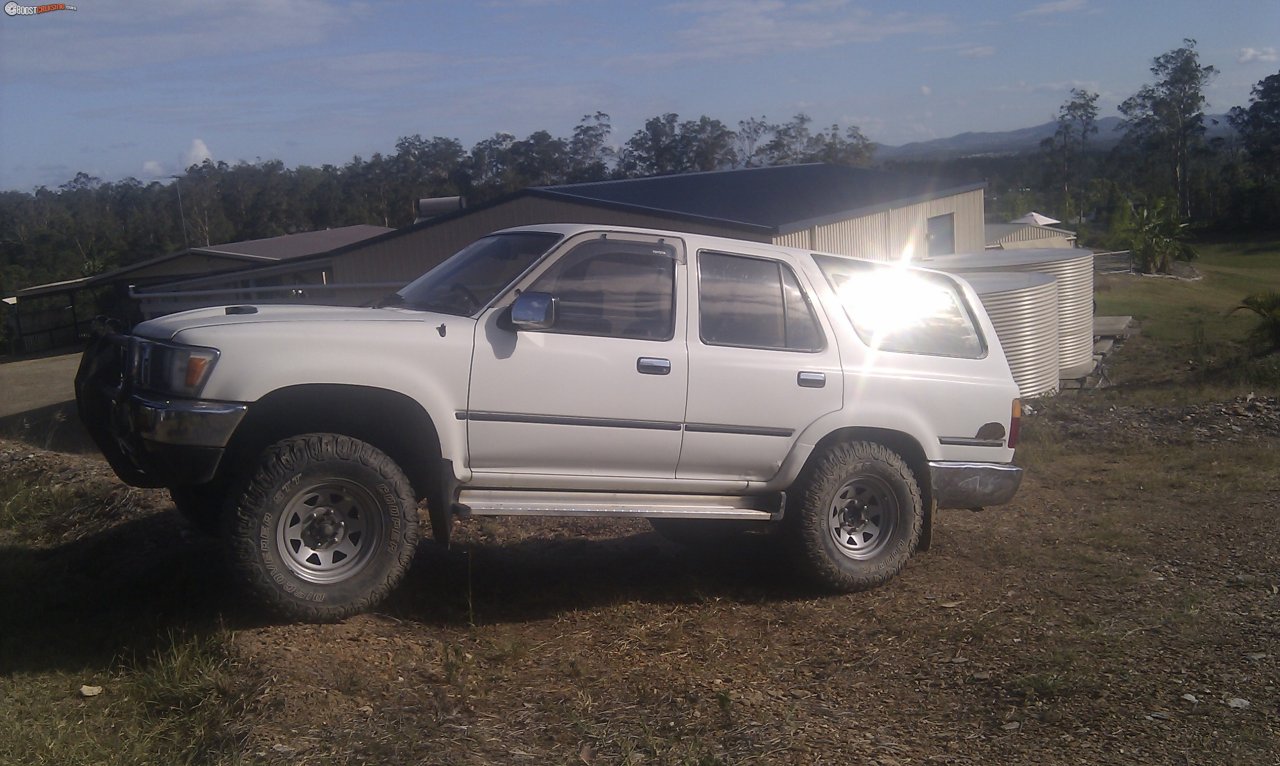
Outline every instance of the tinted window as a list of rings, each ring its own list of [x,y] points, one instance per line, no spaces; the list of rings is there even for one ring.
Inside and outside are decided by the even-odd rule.
[[[530,291],[551,293],[557,300],[556,325],[548,332],[668,341],[674,335],[674,298],[675,254],[668,246],[600,240],[579,246],[559,260],[530,287]]]
[[[705,252],[699,255],[699,302],[700,338],[706,344],[803,351],[814,351],[823,348],[823,335],[794,273],[785,264],[772,260]]]
[[[823,255],[814,256],[838,296],[859,337],[869,346],[878,350],[980,359],[985,353],[985,347],[974,320],[957,286],[943,275],[928,272]]]

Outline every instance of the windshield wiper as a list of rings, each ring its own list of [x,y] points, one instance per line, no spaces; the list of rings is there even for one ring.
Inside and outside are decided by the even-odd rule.
[[[372,308],[381,308],[400,305],[404,303],[404,297],[398,293],[390,293],[370,303]]]

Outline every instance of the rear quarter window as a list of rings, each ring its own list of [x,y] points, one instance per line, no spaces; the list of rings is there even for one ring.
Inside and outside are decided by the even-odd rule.
[[[985,357],[987,348],[972,312],[958,286],[943,275],[894,266],[824,255],[814,255],[815,259],[841,303],[858,336],[870,347],[882,351],[975,359]]]

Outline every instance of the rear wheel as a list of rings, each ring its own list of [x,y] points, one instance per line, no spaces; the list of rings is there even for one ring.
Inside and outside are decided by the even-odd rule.
[[[253,594],[271,607],[289,617],[312,621],[332,621],[369,609],[383,599],[403,575],[410,562],[419,536],[416,502],[407,477],[390,457],[363,441],[334,434],[310,434],[281,441],[265,451],[246,490],[239,497],[230,520],[230,542],[234,569]]]
[[[801,568],[822,586],[841,591],[865,590],[887,582],[904,567],[920,537],[923,521],[923,505],[918,483],[903,458],[883,445],[867,442],[837,444],[824,453],[801,480],[790,515],[789,527]]]

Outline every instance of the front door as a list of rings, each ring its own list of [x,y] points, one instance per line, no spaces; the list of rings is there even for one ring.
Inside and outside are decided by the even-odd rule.
[[[573,244],[525,287],[529,291],[550,293],[556,300],[556,320],[549,329],[538,331],[502,329],[502,308],[491,309],[478,324],[468,410],[458,416],[467,420],[471,468],[479,473],[674,478],[680,451],[688,372],[682,287],[683,267],[678,241],[610,234]]]

